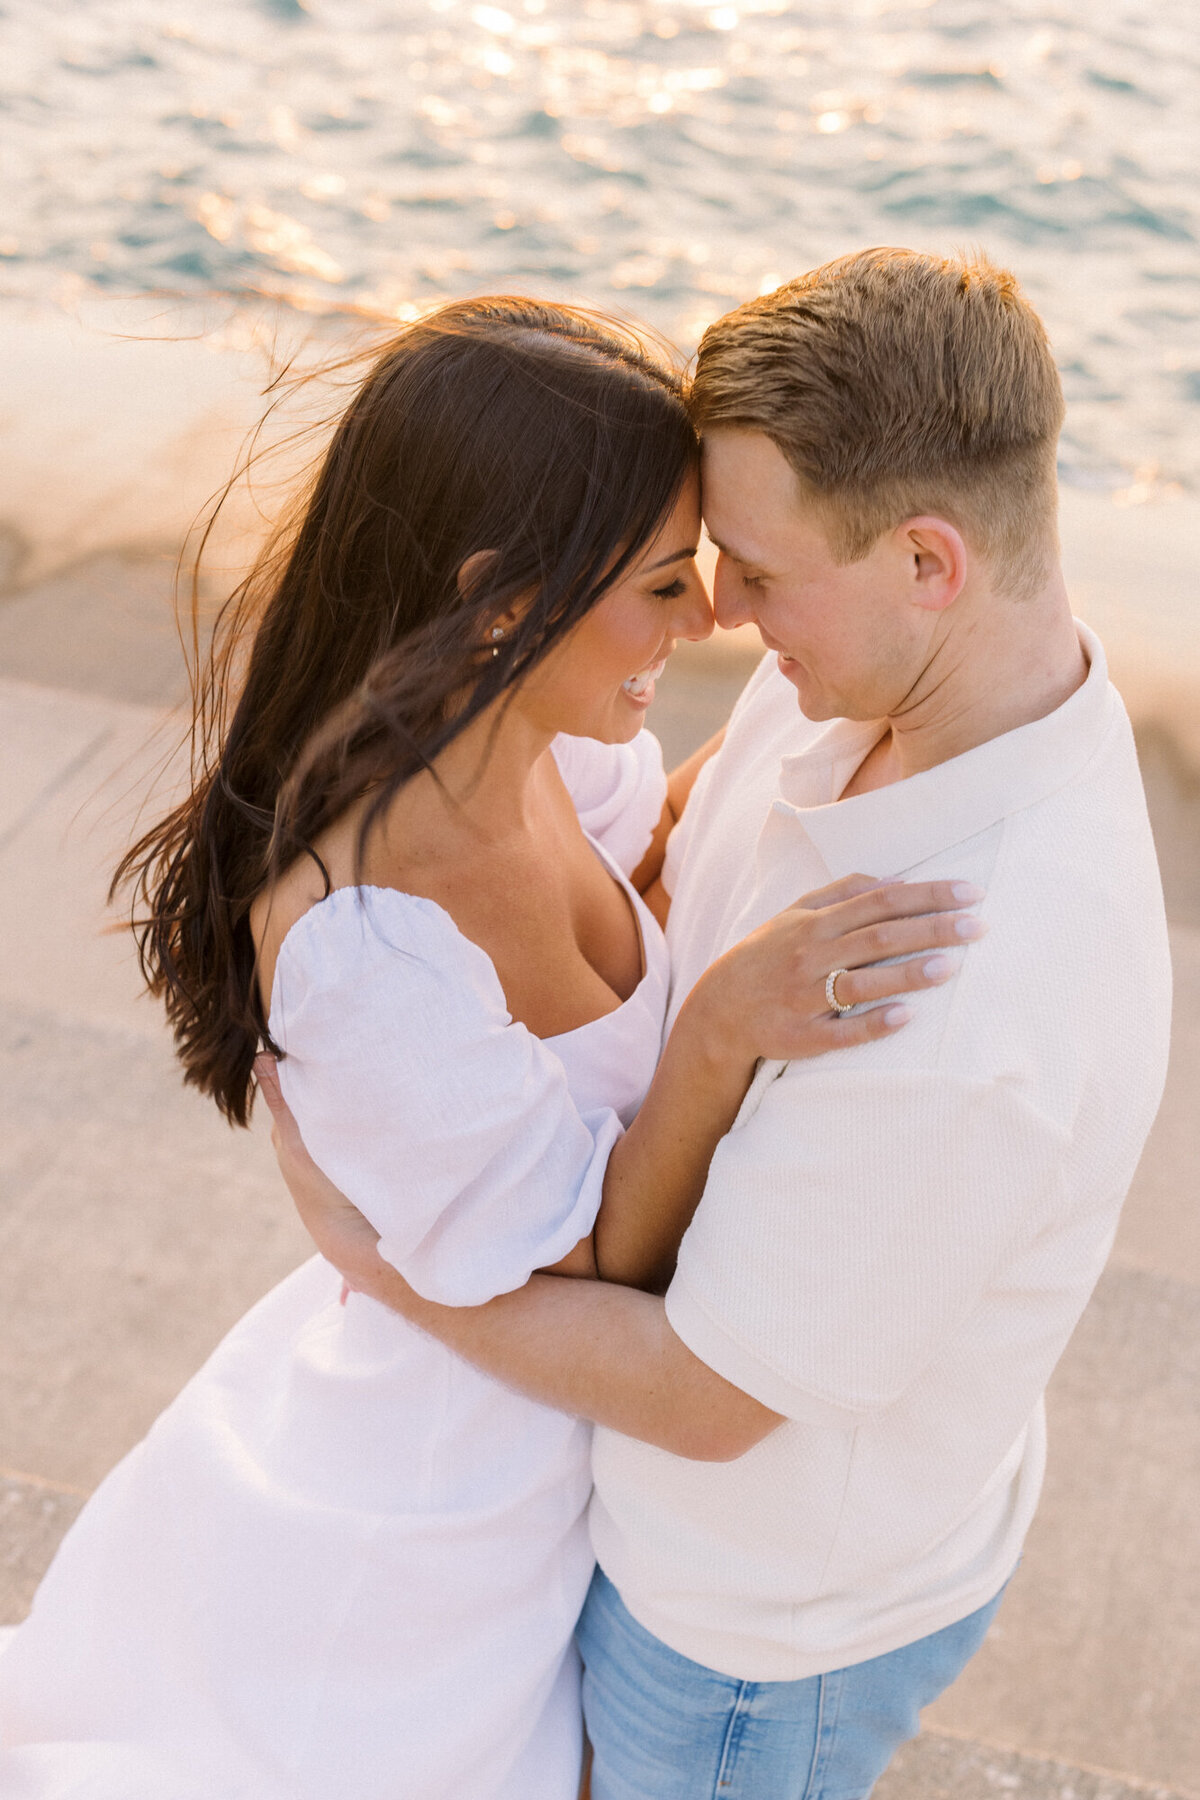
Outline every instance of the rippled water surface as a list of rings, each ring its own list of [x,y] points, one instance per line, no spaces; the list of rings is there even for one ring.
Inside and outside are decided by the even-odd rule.
[[[0,229],[0,280],[9,290],[51,296],[85,282],[127,291],[258,292],[403,310],[446,295],[508,285],[622,306],[691,345],[716,313],[823,258],[870,241],[943,249],[976,242],[1014,265],[1047,318],[1073,403],[1064,459],[1069,479],[1098,486],[1200,484],[1199,36],[1195,0],[931,0],[844,0],[838,5],[695,5],[686,0],[511,0],[504,6],[452,0],[209,0],[184,7],[167,0],[10,0],[0,11],[0,94],[7,173]]]

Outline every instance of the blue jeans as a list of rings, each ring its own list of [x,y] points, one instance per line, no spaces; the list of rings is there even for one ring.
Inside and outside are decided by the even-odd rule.
[[[674,1652],[633,1619],[610,1580],[598,1569],[576,1632],[585,1667],[583,1697],[586,1725],[594,1751],[591,1800],[865,1800],[900,1745],[919,1731],[919,1712],[952,1682],[981,1645],[1002,1594],[965,1619],[894,1652],[826,1674],[795,1681],[751,1682],[719,1674]]]

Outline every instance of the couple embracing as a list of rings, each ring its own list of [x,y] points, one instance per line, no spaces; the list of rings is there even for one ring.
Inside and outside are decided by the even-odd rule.
[[[991,266],[881,249],[842,259],[735,311],[706,333],[689,389],[620,329],[555,306],[498,298],[451,305],[398,335],[346,412],[266,593],[211,767],[127,863],[150,907],[142,949],[189,1078],[244,1123],[258,1073],[286,1180],[321,1251],[252,1310],[83,1511],[0,1667],[0,1792],[63,1800],[575,1800],[586,1717],[593,1800],[859,1800],[978,1646],[1018,1559],[1043,1478],[1043,1389],[1099,1275],[1164,1080],[1170,989],[1161,895],[1129,724],[1094,636],[1072,620],[1057,560],[1055,466],[1062,393],[1043,329],[1009,275]],[[674,642],[703,636],[720,625],[757,624],[769,650],[720,736],[667,778],[642,718]],[[711,606],[694,566],[702,514],[719,552]]]

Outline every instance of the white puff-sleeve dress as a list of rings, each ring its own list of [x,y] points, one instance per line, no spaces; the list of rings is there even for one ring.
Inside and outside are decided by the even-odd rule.
[[[34,1800],[574,1800],[582,1734],[572,1630],[593,1568],[584,1515],[590,1488],[588,1427],[504,1388],[366,1296],[339,1303],[340,1276],[314,1257],[243,1318],[134,1451],[106,1479],[66,1538],[26,1621],[0,1659],[0,1794]],[[662,933],[621,873],[642,855],[664,798],[661,755],[646,733],[628,747],[560,739],[554,752],[598,851],[627,890],[641,927],[644,969],[638,989],[616,1012],[545,1042],[511,1021],[492,962],[435,903],[390,889],[338,890],[299,919],[279,953],[270,1013],[284,1091],[316,1160],[380,1231],[380,1251],[423,1296],[455,1306],[485,1302],[566,1253],[593,1226],[609,1150],[638,1107],[655,1068],[668,990]]]

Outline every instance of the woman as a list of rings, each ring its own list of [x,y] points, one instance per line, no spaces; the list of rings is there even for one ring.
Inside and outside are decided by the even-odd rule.
[[[833,1021],[823,977],[840,964],[843,1004],[930,984],[918,964],[866,968],[865,926],[902,913],[905,951],[955,941],[946,884],[883,897],[856,881],[776,920],[715,967],[690,997],[657,1065],[668,974],[663,936],[627,876],[649,843],[666,795],[656,745],[639,728],[674,640],[707,635],[712,617],[693,562],[699,531],[696,445],[675,378],[619,333],[571,312],[518,300],[451,305],[390,345],[340,423],[286,557],[265,568],[266,606],[248,649],[236,630],[221,668],[246,670],[214,758],[187,800],[127,860],[151,906],[142,956],[173,1023],[186,1077],[245,1123],[260,1042],[279,1053],[282,1085],[318,1161],[382,1232],[382,1251],[427,1298],[467,1305],[523,1284],[535,1268],[650,1285],[665,1280],[716,1142],[731,1122],[759,1055],[801,1056],[899,1027],[896,1008]],[[581,1735],[572,1630],[592,1568],[582,1513],[589,1489],[587,1429],[492,1383],[367,1298],[339,1305],[339,1276],[315,1258],[253,1308],[82,1513],[0,1669],[0,1789],[32,1795],[110,1795],[125,1800],[342,1800],[572,1800]]]

